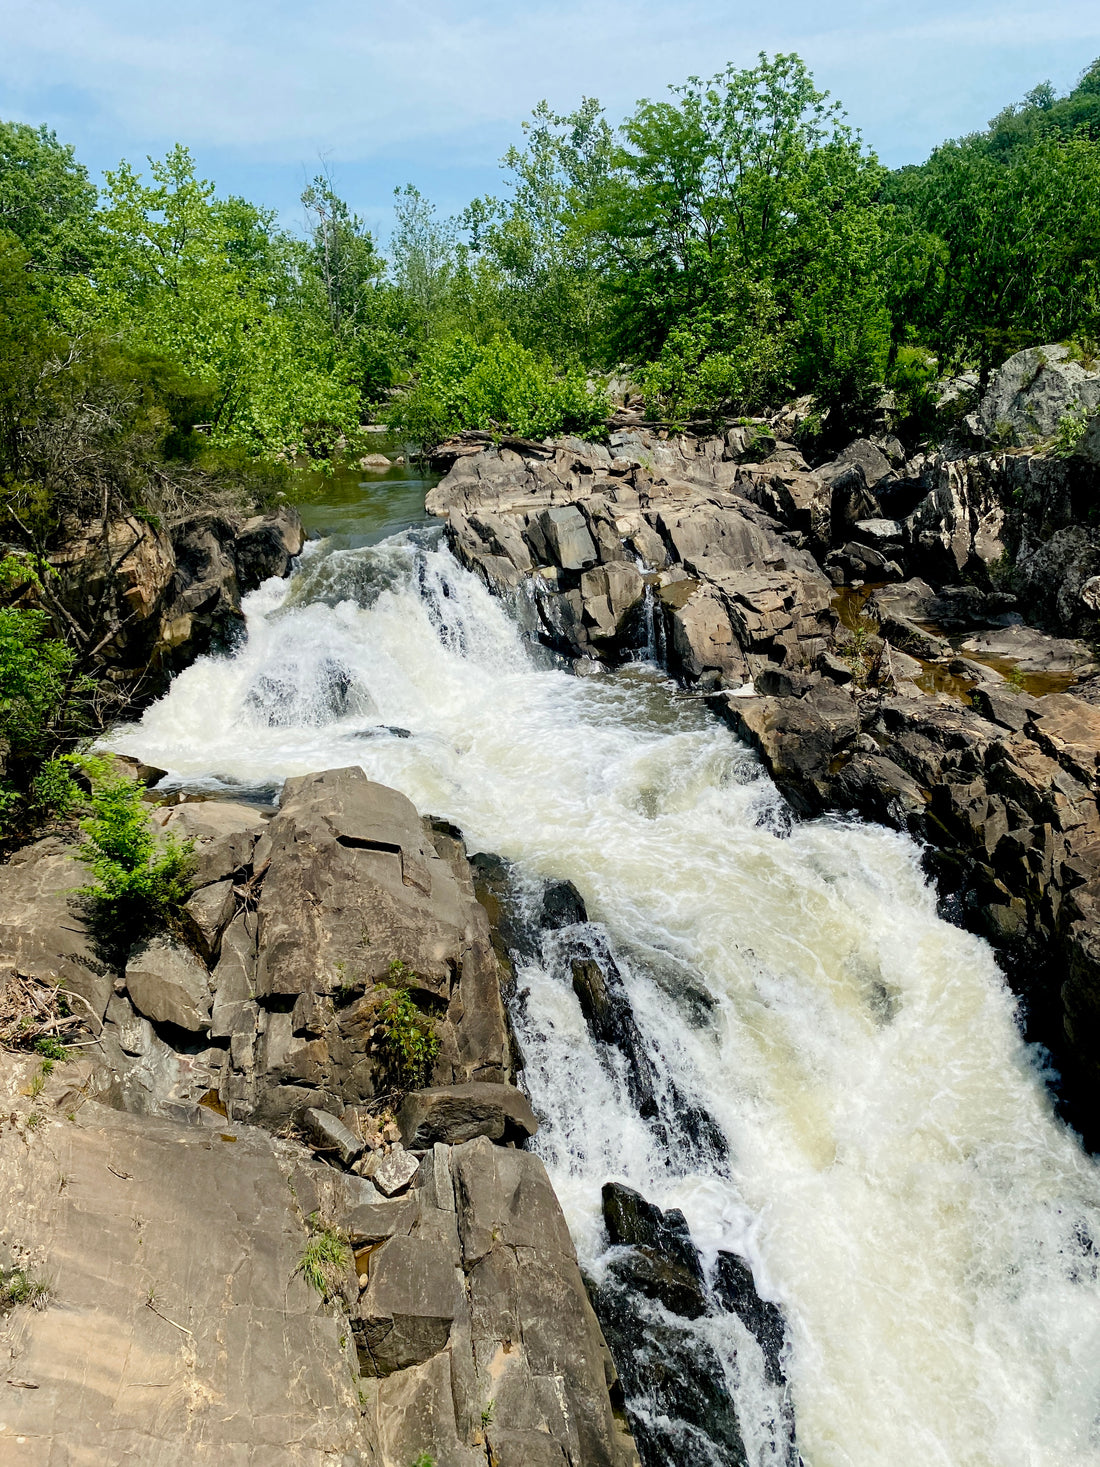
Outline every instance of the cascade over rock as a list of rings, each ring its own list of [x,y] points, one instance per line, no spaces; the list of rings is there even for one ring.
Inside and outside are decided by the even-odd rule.
[[[1100,1075],[1100,980],[1089,890],[1100,882],[1099,727],[1092,728],[1089,705],[1100,696],[1097,664],[1087,643],[1023,625],[1017,597],[994,585],[991,569],[1016,547],[1019,588],[1031,610],[1055,631],[1100,636],[1100,561],[1089,531],[1074,525],[1092,481],[1080,463],[1006,454],[893,462],[879,444],[860,439],[814,474],[774,450],[774,462],[746,462],[740,440],[674,438],[636,429],[611,434],[614,457],[572,441],[462,455],[429,497],[459,557],[502,593],[528,586],[545,643],[575,658],[613,661],[648,645],[681,679],[715,692],[714,706],[760,752],[785,795],[803,816],[841,807],[906,830],[931,844],[942,891],[960,916],[1004,950],[1040,1037],[1064,1065],[1077,1123],[1100,1137],[1100,1114],[1090,1096]],[[990,392],[1020,396],[1024,369],[1050,374],[1049,391],[1087,401],[1094,376],[1055,350],[1046,363],[1012,358]],[[583,519],[601,565],[578,576],[538,529],[546,502]],[[605,587],[631,556],[640,562],[647,616],[613,622]],[[863,606],[857,635],[830,582],[880,583]],[[608,997],[581,969],[574,980],[593,1022],[608,1027]],[[916,503],[902,522],[885,517],[879,505],[905,483],[915,486]],[[1052,679],[1053,691],[1023,692],[997,665]],[[1076,755],[1051,732],[1069,718],[1079,727]],[[477,529],[486,505],[500,527],[491,550]],[[974,699],[935,692],[936,666]],[[497,572],[509,545],[521,551],[504,577]]]

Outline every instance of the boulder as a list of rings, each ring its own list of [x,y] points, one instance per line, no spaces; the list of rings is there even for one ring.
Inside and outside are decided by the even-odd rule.
[[[1082,674],[1087,670],[1094,670],[1092,655],[1087,645],[1080,641],[1055,637],[1030,627],[1015,625],[1004,628],[981,632],[961,642],[961,651],[1010,662],[1023,673],[1066,674],[1079,670]]]
[[[593,564],[597,559],[596,550],[584,516],[574,504],[547,509],[538,518],[538,527],[545,539],[547,557],[566,571],[580,571]]]
[[[829,522],[831,538],[834,544],[842,543],[857,522],[877,517],[880,512],[878,502],[867,486],[860,463],[837,460],[816,470],[817,477],[827,488],[830,498]]]
[[[203,964],[188,950],[169,938],[157,937],[145,943],[132,954],[126,965],[125,980],[130,1000],[137,1011],[157,1024],[168,1024],[192,1032],[200,1032],[209,1028],[212,999],[210,976]]]
[[[22,975],[51,985],[60,984],[78,999],[73,1007],[97,1034],[112,991],[113,973],[102,958],[73,895],[91,879],[86,867],[74,858],[75,848],[52,836],[16,851],[8,862],[0,866],[0,967],[10,966]]]
[[[1065,345],[1053,344],[1023,350],[1010,357],[993,376],[979,407],[978,418],[983,433],[999,444],[1025,444],[1054,436],[1063,417],[1074,411],[1094,411],[1100,404],[1100,369],[1083,366]]]
[[[183,913],[188,939],[207,963],[216,962],[222,933],[234,915],[237,907],[237,899],[232,879],[225,879],[198,889],[186,902]]]
[[[476,1082],[470,1084],[410,1091],[404,1098],[396,1117],[404,1145],[411,1149],[423,1149],[438,1142],[456,1145],[482,1135],[493,1141],[523,1141],[535,1134],[539,1122],[522,1092],[510,1085]]]
[[[542,928],[555,930],[587,922],[588,916],[584,900],[571,881],[548,883],[543,891],[539,908],[539,924]]]
[[[783,1359],[786,1343],[786,1327],[782,1312],[774,1302],[761,1298],[757,1291],[752,1270],[744,1260],[731,1252],[718,1251],[713,1277],[713,1295],[716,1304],[730,1312],[735,1312],[757,1340],[764,1356],[768,1377],[776,1386],[786,1380]]]
[[[239,591],[243,594],[249,593],[270,577],[286,577],[290,572],[293,559],[301,552],[304,536],[300,515],[295,508],[285,507],[273,512],[246,520],[235,537],[233,548]]]
[[[627,617],[643,598],[645,591],[645,582],[638,568],[627,561],[617,561],[586,571],[582,575],[580,588],[584,606],[584,617],[591,627],[591,636],[603,640],[613,640],[622,635]]]
[[[419,1168],[419,1160],[403,1147],[394,1147],[385,1153],[372,1156],[368,1174],[380,1192],[387,1198],[396,1196],[410,1185]]]
[[[302,1112],[302,1124],[313,1142],[320,1150],[331,1153],[345,1166],[350,1166],[364,1150],[364,1143],[357,1137],[336,1117],[320,1109],[309,1107]]]
[[[835,464],[849,464],[858,465],[862,472],[864,481],[868,489],[874,491],[879,484],[893,472],[893,465],[882,449],[868,439],[857,439],[841,452],[835,460]]]

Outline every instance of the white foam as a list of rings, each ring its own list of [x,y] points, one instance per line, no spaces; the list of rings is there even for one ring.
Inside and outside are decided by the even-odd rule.
[[[623,969],[641,1029],[685,1091],[703,1101],[730,1139],[732,1175],[697,1174],[660,1150],[593,1049],[570,986],[534,964],[524,972],[526,1081],[546,1121],[540,1144],[585,1260],[599,1252],[599,1185],[610,1175],[630,1182],[659,1204],[682,1206],[701,1247],[748,1252],[763,1288],[783,1303],[793,1330],[792,1382],[806,1467],[1080,1467],[1100,1461],[1100,1299],[1091,1237],[1100,1240],[1100,1175],[1059,1124],[1015,1024],[1013,1003],[986,945],[939,920],[911,841],[881,829],[831,818],[786,829],[781,803],[745,748],[702,709],[645,668],[584,680],[535,666],[507,609],[446,553],[401,537],[373,550],[313,554],[290,589],[270,582],[247,600],[249,640],[234,657],[198,662],[112,746],[171,769],[175,778],[261,782],[351,762],[464,828],[471,846],[512,858],[533,875],[572,879],[622,951],[660,960]],[[295,718],[271,723],[255,690],[289,682]],[[336,667],[345,711],[335,714],[323,695]],[[401,726],[413,737],[360,736],[379,725]],[[710,997],[709,1017],[689,1000],[691,983]]]

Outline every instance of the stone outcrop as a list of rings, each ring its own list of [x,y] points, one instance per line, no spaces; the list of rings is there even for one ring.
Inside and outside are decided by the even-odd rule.
[[[1057,433],[1062,419],[1075,410],[1089,412],[1100,406],[1100,368],[1083,364],[1065,344],[1050,344],[1021,351],[1010,357],[992,377],[977,414],[977,425],[984,436],[1003,443],[1025,444],[1050,437]]]
[[[436,1144],[416,1158],[411,1189],[388,1201],[368,1182],[313,1160],[299,1145],[206,1111],[205,1123],[188,1125],[126,1114],[88,1098],[97,1080],[88,1061],[59,1067],[41,1092],[29,1097],[35,1061],[0,1055],[0,1268],[21,1268],[49,1292],[1,1317],[0,1450],[30,1464],[55,1461],[160,1464],[237,1462],[262,1467],[309,1467],[330,1462],[352,1467],[407,1467],[425,1454],[440,1465],[637,1467],[633,1443],[611,1405],[617,1377],[585,1290],[562,1214],[539,1159],[481,1138],[453,1148]],[[331,1267],[326,1303],[308,1283],[309,1249],[321,1237],[342,1239],[344,1262]]]
[[[0,1323],[11,1366],[2,1430],[41,1445],[41,1460],[225,1461],[407,1467],[425,1454],[439,1465],[638,1467],[613,1364],[584,1286],[566,1225],[540,1159],[518,1148],[538,1127],[527,1099],[517,1088],[500,986],[507,981],[459,834],[353,768],[289,780],[278,812],[207,800],[156,807],[153,818],[170,835],[195,841],[195,888],[177,932],[142,943],[118,972],[109,967],[70,900],[83,870],[60,839],[40,842],[0,869],[0,981],[15,973],[85,994],[88,1030],[99,1034],[81,1062],[58,1065],[43,1091],[29,1083],[35,1061],[0,1055],[6,1123],[0,1129],[0,1267],[38,1269],[51,1283],[47,1308],[20,1307]],[[408,995],[415,1021],[439,1041],[427,1084],[414,1089],[388,1034],[387,1002],[398,988]],[[325,1298],[307,1287],[312,1246],[324,1244]],[[568,921],[568,888],[548,905]],[[113,1345],[102,1358],[94,1341],[105,1331]]]
[[[498,1147],[483,1137],[452,1148],[437,1144],[424,1158],[412,1207],[390,1217],[353,1219],[351,1233],[366,1266],[352,1328],[364,1376],[367,1413],[388,1462],[409,1462],[425,1450],[439,1463],[472,1464],[488,1461],[524,1467],[566,1463],[595,1467],[637,1467],[633,1442],[612,1411],[608,1392],[618,1379],[585,1290],[565,1222],[540,1160],[524,1152]]]
[[[70,535],[51,554],[57,597],[64,613],[97,644],[111,680],[118,684],[141,683],[143,698],[161,692],[170,676],[207,651],[232,645],[243,629],[241,598],[268,577],[286,575],[304,540],[297,510],[285,508],[247,519],[227,513],[205,512],[181,518],[164,528],[131,516],[105,525],[93,521]]]
[[[714,706],[760,752],[782,791],[803,816],[841,807],[907,830],[931,846],[930,861],[951,912],[995,942],[1024,1001],[1030,1032],[1055,1052],[1073,1121],[1100,1139],[1100,927],[1093,887],[1100,891],[1100,819],[1096,773],[1100,679],[1090,642],[1100,637],[1100,555],[1086,521],[1097,483],[1088,463],[1017,451],[905,459],[892,440],[859,440],[832,462],[811,472],[793,449],[771,439],[763,460],[738,429],[716,439],[666,436],[640,426],[612,433],[608,449],[571,440],[535,445],[454,444],[448,473],[428,498],[458,555],[494,588],[534,608],[536,635],[585,671],[644,648],[683,680],[714,694]],[[575,968],[577,990],[594,1033],[615,1026],[614,974],[583,959]],[[1059,356],[1063,377],[1080,397],[1093,378]],[[574,535],[567,555],[547,528],[549,512]]]

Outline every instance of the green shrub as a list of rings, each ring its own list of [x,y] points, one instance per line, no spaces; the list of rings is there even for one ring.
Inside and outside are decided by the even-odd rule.
[[[656,358],[639,370],[638,378],[650,416],[678,425],[697,419],[715,420],[721,416],[752,411],[789,388],[790,340],[779,322],[773,298],[767,289],[743,281],[735,302],[719,313],[702,307],[670,329]]]
[[[378,1009],[378,1017],[383,1033],[382,1043],[401,1083],[412,1088],[426,1084],[440,1049],[440,1040],[431,1020],[418,1009],[405,986],[397,986],[387,995]],[[411,974],[403,963],[393,962],[390,972],[391,980],[398,982]]]
[[[1070,409],[1060,417],[1050,451],[1053,457],[1069,458],[1076,452],[1093,416],[1082,404]]]
[[[327,1301],[335,1297],[352,1264],[352,1251],[344,1235],[338,1229],[313,1219],[311,1223],[312,1234],[303,1251],[297,1270],[309,1285]]]
[[[48,1064],[51,1071],[54,1061],[65,1060],[68,1056],[68,1052],[64,1044],[54,1036],[46,1035],[34,1040],[34,1050],[45,1058],[43,1068]]]
[[[95,883],[82,894],[94,929],[106,943],[130,946],[150,932],[174,924],[191,891],[193,860],[192,842],[180,842],[170,836],[159,844],[144,803],[142,787],[124,776],[105,776],[106,762],[90,761],[93,783],[90,818],[81,823],[87,837],[78,852],[95,877]]]
[[[0,836],[10,836],[27,824],[51,814],[68,815],[80,795],[67,759],[53,756],[59,747],[72,740],[80,726],[80,698],[87,690],[87,680],[76,675],[73,650],[53,634],[48,617],[40,610],[1,607],[0,618]],[[35,580],[13,556],[0,561],[0,589],[11,590],[18,581]]]
[[[886,380],[896,397],[899,431],[915,439],[934,423],[939,369],[937,359],[923,347],[912,345],[899,346]]]
[[[28,1304],[40,1309],[46,1306],[51,1292],[48,1284],[33,1277],[26,1269],[17,1268],[7,1271],[0,1271],[0,1316],[21,1304]]]
[[[499,337],[484,346],[462,333],[428,347],[422,360],[418,380],[408,392],[397,398],[385,416],[390,426],[427,446],[465,429],[505,432],[536,439],[564,433],[592,436],[603,429],[611,407],[605,392],[590,387],[583,373],[575,368],[558,374],[548,361],[508,337]]]

